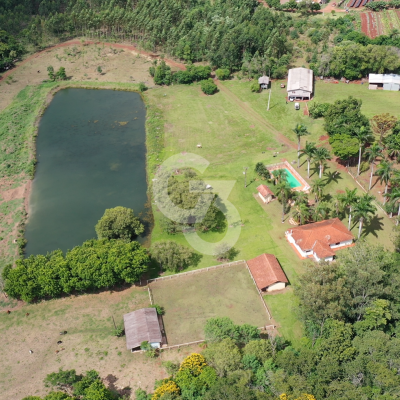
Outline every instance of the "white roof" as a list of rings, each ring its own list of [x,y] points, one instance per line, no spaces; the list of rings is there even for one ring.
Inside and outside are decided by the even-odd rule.
[[[258,78],[258,83],[261,84],[267,84],[268,86],[269,82],[269,77],[267,76],[263,76]]]
[[[400,75],[392,74],[369,74],[369,83],[376,84],[380,84],[391,83],[400,84]]]
[[[288,78],[287,91],[293,91],[300,90],[311,93],[313,90],[313,71],[309,69],[300,67],[298,68],[294,68],[289,70],[288,74]]]

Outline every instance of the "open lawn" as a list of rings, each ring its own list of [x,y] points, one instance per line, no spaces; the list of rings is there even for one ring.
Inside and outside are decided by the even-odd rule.
[[[163,306],[166,312],[163,318],[168,344],[172,345],[204,339],[204,327],[207,319],[217,317],[229,317],[237,324],[250,324],[258,327],[267,326],[269,319],[250,274],[244,263],[238,265],[223,267],[213,270],[195,273],[173,278],[156,281],[149,284],[155,304]]]
[[[120,389],[130,387],[133,393],[137,387],[153,390],[154,379],[164,379],[167,375],[161,364],[163,360],[177,361],[197,348],[186,347],[179,351],[171,350],[165,351],[157,360],[151,360],[141,353],[132,354],[126,347],[125,337],[118,338],[113,335],[114,328],[112,316],[118,326],[123,326],[123,314],[149,305],[149,298],[146,288],[131,288],[116,291],[90,294],[28,305],[11,312],[12,314],[0,313],[0,335],[2,342],[0,349],[0,376],[1,398],[18,400],[28,395],[43,395],[46,390],[42,383],[47,374],[56,371],[60,368],[69,369],[74,368],[79,374],[93,368],[99,372],[102,378],[116,376],[115,388]],[[59,331],[68,331],[66,335],[60,336]],[[63,341],[61,345],[56,345],[59,340]],[[33,354],[29,354],[29,350],[33,350]]]

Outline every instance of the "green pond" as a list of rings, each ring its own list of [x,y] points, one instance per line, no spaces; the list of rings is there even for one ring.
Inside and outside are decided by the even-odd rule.
[[[31,193],[29,217],[25,233],[27,241],[26,255],[43,254],[56,249],[67,250],[89,239],[96,237],[94,227],[107,208],[122,206],[133,208],[136,215],[147,211],[145,207],[147,200],[145,129],[145,105],[138,93],[107,90],[70,89],[58,91],[41,119],[36,145],[38,163]]]

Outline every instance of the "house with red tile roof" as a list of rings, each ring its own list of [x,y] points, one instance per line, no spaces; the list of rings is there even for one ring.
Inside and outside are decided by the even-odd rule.
[[[255,282],[257,286],[260,291],[265,291],[269,292],[277,290],[284,289],[288,281],[288,280],[278,261],[274,255],[265,253],[255,258],[248,261],[247,260],[247,264]]]
[[[262,184],[257,187],[258,194],[261,199],[264,203],[268,203],[272,200],[273,196],[273,192],[271,190],[267,185]]]
[[[351,245],[353,243],[354,237],[346,227],[338,218],[333,218],[331,219],[292,228],[285,232],[287,240],[293,245],[302,258],[313,258],[317,261],[323,260],[328,261],[332,261],[335,255],[335,251],[343,247]]]

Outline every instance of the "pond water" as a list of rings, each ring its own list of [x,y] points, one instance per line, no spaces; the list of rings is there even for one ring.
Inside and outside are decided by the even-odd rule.
[[[58,91],[40,121],[36,146],[38,162],[30,200],[29,218],[25,233],[27,241],[26,255],[43,254],[59,248],[64,251],[96,236],[94,226],[104,213],[105,209],[120,206],[132,208],[136,214],[144,213],[147,200],[145,130],[145,105],[138,93],[107,90],[70,89]]]

